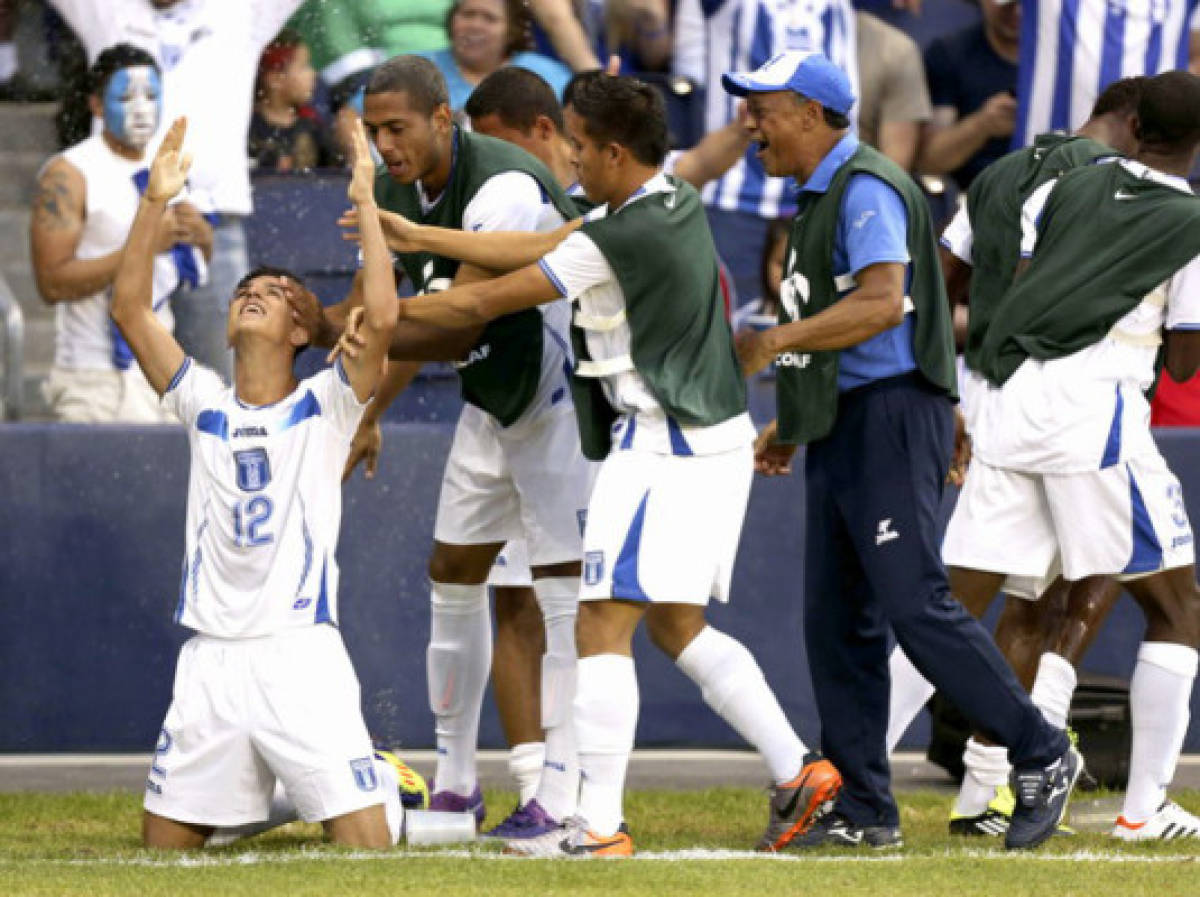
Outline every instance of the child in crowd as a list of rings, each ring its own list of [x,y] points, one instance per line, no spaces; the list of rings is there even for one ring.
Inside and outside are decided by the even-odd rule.
[[[261,170],[293,171],[341,165],[341,160],[327,128],[311,104],[316,80],[309,49],[296,31],[286,28],[265,48],[260,60],[255,92],[255,104],[249,131],[249,155],[254,166]]]

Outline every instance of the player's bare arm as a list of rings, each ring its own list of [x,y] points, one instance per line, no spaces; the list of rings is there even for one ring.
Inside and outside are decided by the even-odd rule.
[[[389,253],[376,212],[373,187],[374,168],[361,120],[352,130],[354,154],[353,174],[347,194],[362,218],[361,236],[364,261],[362,283],[362,315],[359,329],[363,339],[363,349],[355,358],[343,358],[343,366],[358,399],[364,401],[371,397],[379,381],[398,314],[395,282]]]
[[[858,288],[817,315],[761,331],[742,331],[736,338],[739,358],[746,374],[756,373],[766,367],[778,354],[789,351],[811,351],[841,350],[858,344],[902,322],[904,313],[903,307],[905,264],[887,262],[868,266],[855,274]]]
[[[417,224],[394,212],[379,210],[378,214],[390,249],[395,252],[405,253],[422,251],[459,260],[491,272],[501,273],[513,271],[532,264],[555,248],[584,222],[582,218],[570,220],[551,232],[507,232],[503,231],[477,232]],[[357,214],[352,209],[339,220],[339,225],[347,229],[343,236],[346,240],[359,241]]]
[[[519,270],[495,279],[458,286],[439,294],[415,297],[402,303],[401,314],[404,319],[451,328],[465,328],[482,325],[496,318],[561,298],[560,293],[539,266],[531,264]]]
[[[181,151],[186,129],[186,118],[180,118],[173,123],[163,140],[152,163],[148,182],[126,242],[114,281],[111,315],[134,354],[148,381],[158,394],[162,395],[185,359],[184,352],[167,328],[159,320],[152,309],[153,275],[156,237],[169,200],[184,187],[192,156]]]
[[[1200,367],[1200,331],[1190,330],[1170,330],[1165,333],[1166,348],[1165,357],[1165,367],[1170,376],[1177,382],[1182,383],[1191,379]]]

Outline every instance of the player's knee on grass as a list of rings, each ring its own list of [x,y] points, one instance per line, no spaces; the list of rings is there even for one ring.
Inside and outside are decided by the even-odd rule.
[[[707,625],[703,607],[693,605],[673,604],[653,605],[646,613],[647,632],[652,642],[674,661],[692,641]]]
[[[322,825],[331,842],[339,845],[372,849],[385,849],[393,846],[393,841],[387,823],[385,811],[383,804],[378,804],[323,821]]]
[[[144,846],[159,849],[195,849],[202,848],[214,830],[213,826],[204,826],[172,820],[147,811],[143,813],[142,830],[142,839]]]
[[[504,543],[495,543],[471,545],[456,545],[435,541],[428,568],[429,577],[434,583],[463,584],[471,585],[484,583],[493,564]]]

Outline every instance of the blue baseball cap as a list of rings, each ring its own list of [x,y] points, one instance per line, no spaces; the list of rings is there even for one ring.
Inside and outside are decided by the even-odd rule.
[[[771,92],[790,90],[818,102],[823,106],[844,115],[848,114],[856,100],[848,76],[827,57],[819,53],[792,50],[778,54],[756,70],[746,73],[725,73],[722,77],[722,85],[727,92],[736,96],[745,96],[750,93]]]

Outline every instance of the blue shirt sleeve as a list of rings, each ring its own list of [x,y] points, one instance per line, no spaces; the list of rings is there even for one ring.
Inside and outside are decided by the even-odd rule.
[[[838,238],[846,268],[845,272],[835,270],[835,274],[847,273],[856,274],[864,268],[881,262],[910,263],[907,242],[907,212],[902,198],[894,188],[874,175],[859,173],[852,177],[843,196]]]

